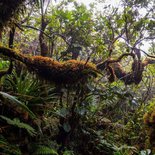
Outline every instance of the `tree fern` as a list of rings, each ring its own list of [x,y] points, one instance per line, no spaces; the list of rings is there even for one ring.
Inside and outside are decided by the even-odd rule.
[[[1,118],[6,121],[7,121],[8,124],[15,126],[19,128],[25,129],[28,133],[32,136],[36,135],[36,132],[34,128],[33,128],[29,125],[25,123],[21,122],[20,121],[18,118],[14,118],[12,121],[11,119],[4,116],[0,115],[0,119]]]

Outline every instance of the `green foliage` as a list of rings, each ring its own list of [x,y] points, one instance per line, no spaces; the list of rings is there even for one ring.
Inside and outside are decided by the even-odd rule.
[[[18,118],[14,118],[13,120],[4,116],[1,116],[0,114],[0,118],[4,120],[10,125],[12,125],[19,128],[24,129],[30,134],[28,135],[35,136],[37,132],[36,132],[34,128],[33,128],[29,125],[25,123],[21,122],[20,121]]]
[[[9,65],[9,61],[5,61],[0,59],[0,69],[6,69]]]
[[[24,71],[24,69],[22,69],[20,73],[17,73],[14,69],[12,74],[7,76],[4,80],[4,87],[9,90],[6,91],[13,91],[15,93],[22,95],[29,95],[33,96],[34,95],[38,95],[36,94],[39,89],[39,84],[38,80],[34,80],[33,76],[28,71]]]
[[[1,134],[0,136],[0,146],[1,152],[2,154],[13,155],[22,155],[22,154],[18,146],[17,145],[13,145],[8,142]]]
[[[151,155],[151,150],[149,149],[145,150],[140,151],[139,155]]]
[[[35,151],[34,155],[58,155],[58,153],[53,149],[46,146],[40,146],[42,145],[38,146],[36,151]]]
[[[17,98],[9,94],[4,92],[0,92],[0,95],[1,99],[5,99],[12,104],[16,105],[18,108],[18,106],[22,108],[25,112],[28,112],[31,117],[34,118],[36,117],[34,113],[23,103],[16,99]]]
[[[24,102],[27,106],[31,105],[31,106],[45,102],[50,102],[51,100],[56,98],[56,94],[52,91],[55,89],[55,86],[49,84],[43,83],[33,75],[26,70],[22,69],[20,73],[17,73],[17,71],[13,70],[13,73],[10,75],[6,76],[3,80],[3,90],[8,92],[13,92],[14,94],[19,100]]]
[[[63,152],[63,155],[74,155],[73,151],[69,151],[67,150]]]
[[[135,147],[129,146],[122,146],[116,150],[119,150],[115,152],[114,155],[127,155],[132,154],[130,155],[135,154],[137,153],[137,149]]]

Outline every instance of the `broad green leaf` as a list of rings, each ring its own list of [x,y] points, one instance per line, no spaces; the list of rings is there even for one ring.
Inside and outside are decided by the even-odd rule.
[[[67,132],[69,132],[71,129],[71,127],[68,122],[67,122],[63,124],[63,129]]]
[[[4,98],[10,102],[16,104],[16,105],[21,107],[23,110],[27,111],[32,118],[36,118],[35,114],[23,103],[16,99],[17,98],[13,96],[8,94],[9,93],[7,93],[0,91],[0,95],[3,99]]]

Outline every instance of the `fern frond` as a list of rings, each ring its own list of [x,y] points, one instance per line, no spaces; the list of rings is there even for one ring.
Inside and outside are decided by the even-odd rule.
[[[18,118],[14,118],[12,121],[10,118],[0,115],[0,119],[1,118],[6,121],[7,121],[8,124],[15,126],[19,128],[22,128],[26,130],[31,136],[35,136],[36,134],[36,132],[34,128],[33,128],[29,125],[25,123],[21,122],[20,121]]]
[[[1,153],[3,153],[7,155],[22,155],[22,154],[19,148],[18,147],[18,146],[13,145],[9,143],[8,142],[4,137],[0,135],[0,147]]]
[[[33,154],[36,155],[58,155],[58,153],[53,149],[46,146],[44,146],[40,145],[40,147],[39,145],[35,153]]]

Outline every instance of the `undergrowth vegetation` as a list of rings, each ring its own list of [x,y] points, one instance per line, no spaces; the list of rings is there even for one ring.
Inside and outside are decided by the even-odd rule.
[[[146,148],[152,149],[153,143],[150,143],[150,137],[152,141],[154,130],[152,125],[154,119],[152,102],[149,104],[142,104],[142,96],[135,99],[134,92],[136,90],[123,86],[122,82],[118,82],[111,84],[106,83],[104,85],[95,80],[90,79],[86,84],[77,84],[65,87],[56,85],[43,81],[38,80],[35,75],[28,72],[23,66],[20,72],[16,69],[13,70],[12,74],[5,76],[1,79],[2,82],[0,95],[1,107],[0,115],[1,125],[0,131],[1,133],[0,142],[1,152],[5,154],[23,154],[27,152],[30,154],[68,154],[66,155],[79,154],[123,155],[136,154],[147,154],[148,150]],[[143,114],[144,116],[144,123],[143,123]]]

